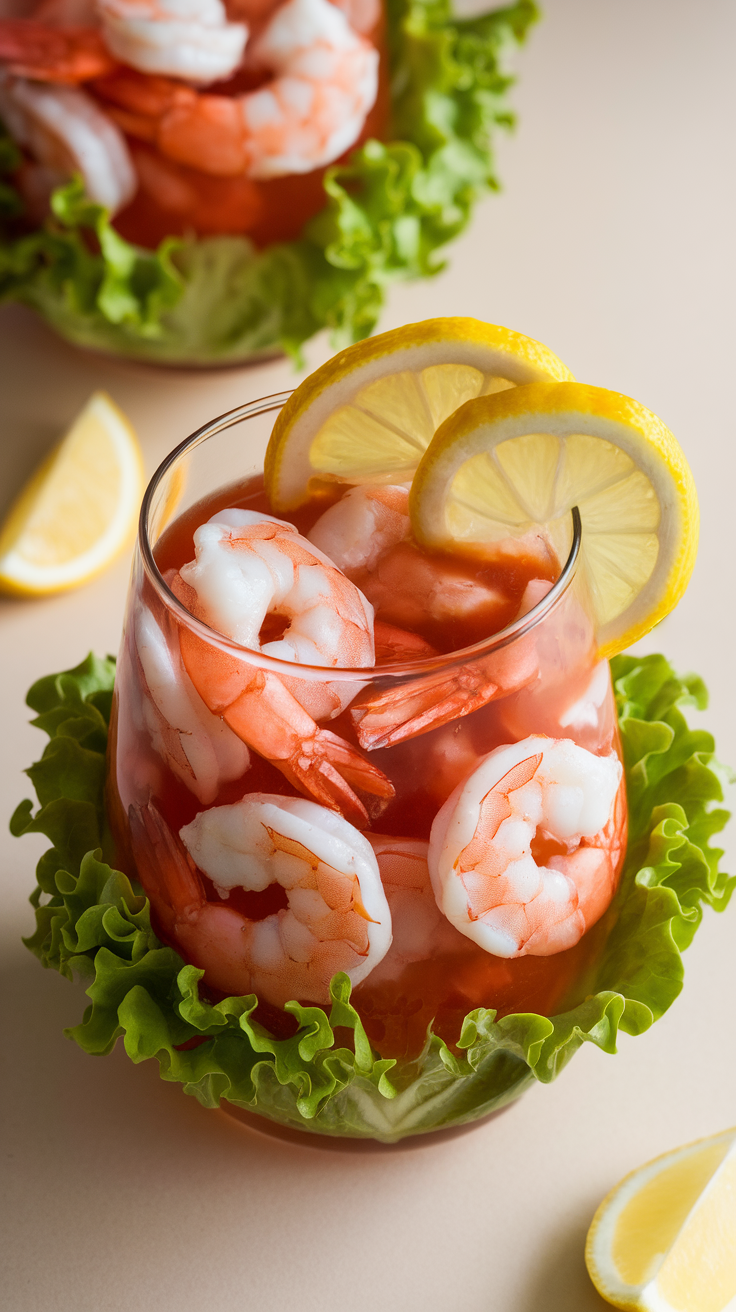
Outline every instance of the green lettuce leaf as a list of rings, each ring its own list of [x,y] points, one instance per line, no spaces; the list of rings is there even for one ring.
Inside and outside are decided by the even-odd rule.
[[[628,786],[630,841],[619,891],[601,926],[602,950],[564,1012],[551,1018],[529,1013],[497,1017],[493,1009],[476,1009],[466,1017],[454,1052],[430,1030],[423,1053],[412,1063],[382,1059],[373,1051],[350,999],[350,982],[344,974],[332,979],[330,1011],[288,1003],[296,1028],[291,1038],[277,1038],[255,1020],[256,995],[210,1003],[198,991],[202,973],[158,940],[152,928],[148,901],[124,874],[110,867],[103,794],[105,750],[115,662],[90,656],[73,670],[39,680],[27,695],[38,725],[50,738],[41,760],[28,770],[40,803],[21,802],[11,821],[12,833],[43,832],[54,845],[37,863],[36,932],[25,942],[47,968],[85,979],[90,1006],[69,1034],[87,1053],[108,1054],[120,1038],[133,1062],[156,1058],[163,1079],[177,1082],[209,1108],[224,1099],[286,1125],[317,1133],[395,1141],[403,1137],[471,1121],[505,1105],[535,1081],[551,1082],[584,1041],[614,1054],[618,1030],[640,1035],[672,1004],[683,984],[682,950],[692,941],[705,905],[724,910],[736,881],[719,870],[720,851],[709,843],[729,817],[720,804],[728,772],[715,761],[712,736],[689,728],[681,707],[705,705],[705,689],[698,678],[679,679],[663,656],[617,656],[612,663]],[[352,1036],[350,1047],[335,1047],[337,1029]]]
[[[389,19],[393,123],[389,143],[369,141],[325,176],[325,209],[307,225],[300,239],[258,251],[245,236],[164,241],[154,253],[130,245],[115,232],[104,209],[88,200],[78,179],[54,192],[52,220],[33,232],[23,232],[21,199],[12,182],[20,155],[9,137],[0,135],[0,299],[22,301],[38,310],[60,334],[78,345],[160,362],[198,364],[257,357],[284,350],[298,359],[301,344],[321,328],[330,328],[336,346],[363,338],[375,328],[388,284],[397,279],[432,275],[443,266],[436,252],[465,228],[478,195],[497,186],[491,144],[494,129],[514,123],[507,105],[509,56],[538,15],[532,0],[522,0],[474,20],[454,20],[449,0],[390,0]]]

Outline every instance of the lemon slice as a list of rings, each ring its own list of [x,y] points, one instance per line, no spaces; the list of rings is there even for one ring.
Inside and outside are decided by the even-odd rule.
[[[695,486],[683,453],[672,434],[652,412],[621,394],[573,382],[535,383],[466,403],[440,426],[416,472],[410,498],[411,525],[418,541],[430,547],[473,551],[501,539],[520,538],[541,526],[563,561],[569,547],[571,507],[579,506],[582,523],[581,569],[588,588],[601,654],[609,657],[646,633],[675,606],[687,585],[696,557],[699,518]]]
[[[651,1162],[626,1177],[603,1201],[593,1220],[586,1242],[586,1265],[599,1294],[616,1307],[654,1312],[721,1312],[736,1305],[736,1131],[732,1130],[675,1150]]]
[[[143,465],[135,433],[124,415],[106,393],[98,392],[91,397],[63,439],[34,474],[13,505],[0,531],[0,589],[19,595],[39,595],[57,592],[79,585],[102,571],[122,550],[134,532],[143,489]]]
[[[274,511],[290,511],[308,500],[313,479],[353,483],[408,482],[438,425],[466,400],[541,379],[568,380],[574,376],[545,346],[517,332],[469,318],[438,318],[402,327],[358,343],[339,353],[305,380],[286,403],[275,424],[265,459],[265,487]]]

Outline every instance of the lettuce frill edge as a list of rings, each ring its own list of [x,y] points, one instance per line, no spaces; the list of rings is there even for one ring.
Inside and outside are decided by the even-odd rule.
[[[682,951],[693,939],[706,905],[723,911],[736,881],[718,868],[722,852],[709,843],[730,816],[719,804],[729,772],[715,761],[712,735],[689,727],[681,708],[706,705],[705,688],[697,676],[679,679],[663,656],[617,656],[612,663],[629,798],[629,845],[620,887],[609,912],[603,952],[580,990],[585,1000],[550,1018],[531,1013],[498,1016],[483,1007],[466,1015],[455,1051],[431,1031],[417,1061],[400,1063],[375,1054],[351,1000],[347,975],[332,979],[330,1012],[292,1002],[285,1007],[298,1025],[292,1038],[278,1039],[254,1018],[256,995],[209,1002],[198,991],[202,973],[160,942],[152,929],[149,903],[124,874],[112,868],[104,805],[105,754],[115,663],[91,655],[75,669],[37,681],[26,698],[50,739],[41,759],[27,770],[41,804],[35,813],[29,799],[19,805],[10,821],[13,834],[43,832],[54,844],[37,863],[36,932],[25,942],[45,966],[85,981],[90,1002],[81,1023],[66,1032],[89,1054],[108,1054],[120,1038],[133,1062],[156,1058],[163,1079],[180,1083],[206,1107],[217,1107],[223,1099],[287,1125],[315,1132],[388,1141],[473,1120],[507,1104],[533,1082],[551,1082],[585,1041],[614,1054],[618,1031],[640,1035],[669,1008],[683,985]],[[352,1034],[352,1047],[335,1047],[335,1029]]]

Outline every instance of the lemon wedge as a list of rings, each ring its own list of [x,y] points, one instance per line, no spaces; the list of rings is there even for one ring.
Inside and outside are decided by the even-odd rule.
[[[541,379],[570,380],[573,375],[552,352],[536,341],[517,332],[469,318],[439,318],[401,327],[348,347],[310,375],[295,391],[277,418],[265,459],[265,488],[274,511],[289,511],[308,501],[315,479],[353,483],[408,482],[439,424],[465,401]]]
[[[736,1131],[731,1130],[672,1151],[631,1173],[604,1199],[593,1220],[586,1242],[586,1265],[599,1294],[616,1307],[653,1312],[724,1312],[736,1305]]]
[[[134,532],[144,484],[142,459],[135,433],[123,413],[105,393],[97,392],[91,397],[62,440],[33,475],[12,506],[0,532],[0,589],[18,595],[41,595],[62,591],[82,584],[106,568],[130,540]]]
[[[697,498],[690,469],[675,438],[656,416],[636,402],[620,394],[574,382],[534,383],[465,403],[440,426],[416,470],[410,497],[411,526],[418,541],[429,547],[475,552],[498,540],[520,538],[541,526],[563,561],[570,541],[570,509],[577,504],[582,520],[581,568],[593,610],[601,656],[610,656],[640,638],[673,608],[685,590],[695,561],[699,523]]]

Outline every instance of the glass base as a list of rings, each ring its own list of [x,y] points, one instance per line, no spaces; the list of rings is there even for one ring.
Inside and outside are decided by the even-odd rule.
[[[390,1152],[427,1148],[465,1135],[486,1124],[509,1110],[517,1100],[511,1102],[472,1121],[442,1129],[431,1130],[405,1137],[394,1142],[385,1142],[371,1138],[343,1137],[306,1130],[300,1130],[282,1125],[264,1116],[232,1104],[223,1099],[220,1105],[220,1111],[246,1128],[297,1146],[336,1152],[359,1153]]]

